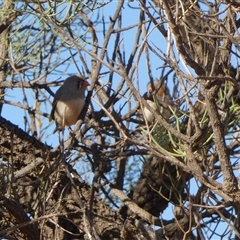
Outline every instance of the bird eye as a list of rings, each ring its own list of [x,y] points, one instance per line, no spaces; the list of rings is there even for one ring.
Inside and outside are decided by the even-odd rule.
[[[81,81],[77,81],[77,89],[80,89],[82,84],[82,82]]]

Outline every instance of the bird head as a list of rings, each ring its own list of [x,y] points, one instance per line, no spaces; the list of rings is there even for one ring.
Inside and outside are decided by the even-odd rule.
[[[169,94],[168,89],[164,83],[162,82],[164,81],[158,80],[153,80],[155,81],[150,81],[147,85],[147,92],[145,93],[145,97],[143,96],[146,100],[152,100],[153,102],[153,96],[154,94],[159,95],[159,97]]]
[[[67,78],[64,82],[64,86],[68,86],[77,90],[81,90],[84,89],[84,90],[90,85],[83,76],[79,75],[73,75],[75,76],[71,76]]]

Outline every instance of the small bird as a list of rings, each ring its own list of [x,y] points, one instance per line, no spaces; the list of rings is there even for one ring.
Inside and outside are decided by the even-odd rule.
[[[57,91],[55,95],[52,107],[51,116],[50,114],[51,119],[56,121],[57,129],[62,129],[66,126],[70,127],[72,125],[76,123],[85,104],[85,91],[86,89],[90,84],[81,76],[74,75],[74,76],[69,77],[65,80],[63,84]]]
[[[159,113],[168,121],[172,114],[170,109],[169,106],[172,106],[172,102],[169,90],[165,84],[161,81],[159,80],[155,80],[153,81],[148,83],[147,86],[147,91],[143,96],[143,97],[151,107]],[[146,108],[144,106],[144,112],[146,119],[149,123],[153,123],[154,118],[153,114]]]

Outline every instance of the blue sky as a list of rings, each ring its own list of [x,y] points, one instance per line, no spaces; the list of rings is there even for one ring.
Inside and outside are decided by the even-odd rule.
[[[139,9],[133,9],[138,7],[138,3],[134,2],[128,3],[127,0],[124,6],[123,15],[122,19],[123,23],[123,27],[128,27],[126,26],[137,24],[139,20]],[[146,91],[146,86],[149,81],[146,64],[145,55],[144,53],[140,59],[137,70],[139,79],[135,76],[133,80],[137,86],[137,81],[138,79],[141,95]],[[5,105],[3,109],[3,116],[24,129],[23,117],[26,115],[23,110],[13,106]],[[131,30],[126,31],[121,34],[122,40],[121,49],[125,48],[126,58],[127,61],[128,59],[135,41],[135,34],[137,29],[136,27]],[[78,71],[73,62],[68,66],[60,66],[58,69],[67,73],[64,75],[58,75],[56,72],[47,76],[47,81],[49,82],[57,80],[64,80],[70,75],[76,74]],[[113,16],[115,9],[117,5],[117,1],[112,1],[99,11],[99,19],[105,18],[105,22],[109,22],[109,18]],[[6,99],[16,102],[23,102],[23,98],[22,91],[18,89],[8,89],[6,95]],[[155,78],[159,77],[161,73],[161,69],[157,70],[157,68],[162,66],[163,64],[157,57],[151,54],[152,75]],[[151,30],[148,38],[150,42],[154,42],[156,38],[159,38],[159,42],[163,51],[166,45],[166,44],[161,35],[152,25],[150,28]],[[26,94],[28,98],[29,105],[33,107],[35,103],[34,98],[34,93],[30,90],[26,90]],[[52,136],[42,139],[47,141],[47,143],[54,146],[58,144],[58,141],[55,136]],[[103,39],[102,29],[101,24],[96,26],[97,35],[99,40],[100,46]],[[41,105],[41,110],[50,114],[51,108],[49,101]],[[111,56],[115,38],[113,36],[108,48],[110,58]],[[120,77],[115,74],[114,76],[113,89],[119,84]],[[47,119],[40,116],[44,126],[53,125],[53,123],[49,123]],[[63,59],[69,57],[70,53],[66,51],[63,55],[59,56]],[[107,83],[108,79],[108,74],[106,77],[101,78],[101,82]],[[90,67],[91,59],[85,54],[89,68]],[[55,126],[51,126],[47,132],[52,132]],[[100,72],[108,71],[104,66]],[[93,12],[92,16],[92,20],[96,19]],[[56,92],[57,88],[52,88],[53,92]],[[78,57],[76,54],[75,58],[78,62]],[[70,50],[74,53],[74,48]],[[19,76],[15,78],[19,81]],[[25,19],[26,22],[32,18],[28,19]],[[35,41],[34,37],[31,41]],[[52,101],[52,97],[48,100]],[[81,64],[79,67],[81,70]],[[129,7],[130,4],[132,8]]]
[[[139,10],[133,8],[138,8],[138,4],[136,1],[129,3],[126,0],[124,6],[122,22],[123,20],[123,27],[128,27],[126,26],[137,24],[139,20]],[[13,106],[8,105],[4,105],[2,116],[24,129],[23,117],[26,115],[23,110]],[[145,57],[144,53],[140,59],[137,69],[138,72],[140,91],[142,95],[146,90],[146,86],[149,81]],[[157,44],[157,47],[166,54],[167,48],[166,41],[155,27],[151,24],[148,39],[149,44]],[[137,29],[136,27],[131,30],[121,33],[122,40],[121,49],[125,49],[126,59],[128,58],[133,46]],[[54,135],[52,133],[55,127],[54,123],[43,117],[39,116],[42,119],[43,127],[51,125],[46,132],[46,134],[42,139],[43,142],[47,142],[49,145],[56,146],[59,144],[56,132]],[[70,75],[76,74],[78,70],[72,62],[69,67],[65,66],[60,66],[59,69],[67,73],[61,76],[55,72],[46,77],[48,82],[55,81],[56,79],[63,80]],[[106,22],[109,21],[109,17],[113,15],[118,3],[117,1],[112,1],[99,11],[99,21],[104,17]],[[158,78],[161,73],[161,68],[157,69],[163,66],[163,62],[153,54],[150,54],[152,71],[153,78]],[[6,99],[16,102],[23,102],[23,95],[21,90],[15,89],[8,89],[6,93]],[[26,90],[26,93],[30,106],[34,106],[34,93],[30,90]],[[97,31],[100,47],[103,40],[103,37],[101,24],[95,26]],[[41,105],[41,110],[47,113],[50,113],[51,109],[50,103],[48,101]],[[168,218],[166,219],[172,218],[172,209],[170,208],[164,212],[163,217]],[[193,193],[197,191],[198,187],[195,181],[191,181],[191,190]],[[114,37],[113,37],[107,50],[111,56],[113,45],[114,47]],[[115,74],[113,88],[119,83],[120,77]],[[65,53],[60,56],[63,59],[69,57],[70,53],[66,51]],[[85,55],[89,68],[91,62],[89,56]],[[170,77],[168,86],[172,92],[172,80]],[[137,84],[137,75],[132,79],[136,87]],[[82,162],[82,165],[76,166],[85,170],[86,166]],[[96,16],[93,13],[88,15],[94,20]],[[101,81],[107,83],[107,76],[101,79]],[[108,70],[103,66],[102,72]],[[55,93],[58,88],[52,88]],[[78,60],[77,54],[74,59]],[[124,102],[120,102],[119,105],[124,104]],[[49,101],[53,101],[51,97]],[[65,131],[66,136],[68,131]],[[140,173],[138,172],[135,177]],[[134,125],[130,126],[134,128]],[[87,167],[85,171],[88,171]],[[89,171],[88,175],[91,175]]]

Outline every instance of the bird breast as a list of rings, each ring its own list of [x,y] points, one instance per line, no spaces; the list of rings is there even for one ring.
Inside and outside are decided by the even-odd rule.
[[[152,123],[154,119],[153,115],[145,106],[144,108],[144,113],[145,117],[148,122]],[[156,110],[157,109],[156,106],[155,102],[151,101],[152,100],[148,100],[146,101],[151,108],[153,108],[153,110]]]
[[[172,114],[170,109],[169,106],[172,106],[165,103],[164,104],[160,103],[159,102],[157,107],[156,103],[150,100],[147,100],[147,104],[148,103],[150,107],[152,107],[155,112],[161,115],[164,119],[168,121]],[[145,107],[144,108],[144,114],[146,118],[146,119],[149,123],[153,123],[154,119],[154,117],[152,113]]]
[[[76,123],[83,108],[85,103],[85,100],[81,98],[74,98],[76,99],[66,101],[62,102],[64,101],[59,100],[56,107],[55,116],[54,116],[60,127],[61,126],[70,126]]]

